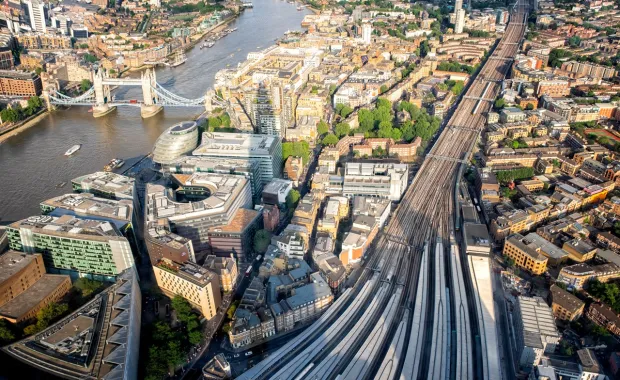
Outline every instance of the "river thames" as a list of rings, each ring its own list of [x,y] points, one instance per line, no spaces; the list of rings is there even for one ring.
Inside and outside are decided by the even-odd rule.
[[[96,119],[88,111],[88,107],[75,107],[65,110],[59,110],[49,114],[36,125],[0,144],[0,224],[5,224],[40,213],[39,203],[48,198],[72,191],[70,180],[80,175],[102,170],[103,166],[112,158],[117,157],[131,161],[151,151],[153,144],[162,131],[176,122],[196,118],[204,109],[198,108],[168,108],[154,117],[143,120],[138,107],[121,107],[109,115]],[[301,30],[300,22],[309,10],[297,11],[296,5],[280,0],[253,0],[254,8],[245,10],[229,27],[239,29],[217,42],[215,46],[209,49],[194,48],[187,53],[188,61],[179,67],[157,69],[157,82],[175,94],[188,98],[199,98],[213,85],[216,72],[228,66],[233,67],[245,60],[249,52],[261,50],[271,45],[288,30]],[[136,89],[127,90],[120,88],[113,93],[119,99],[141,99],[141,92]],[[63,153],[74,144],[82,144],[82,149],[68,159]],[[63,182],[68,182],[62,189],[56,186]]]

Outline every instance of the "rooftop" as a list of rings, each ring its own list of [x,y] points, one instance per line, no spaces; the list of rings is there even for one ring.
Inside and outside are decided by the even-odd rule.
[[[69,193],[43,201],[41,204],[41,208],[48,207],[71,211],[78,215],[82,215],[120,220],[127,222],[131,221],[133,209],[133,204],[131,200],[126,199],[118,201],[97,197],[89,193],[83,193],[79,194],[73,193]],[[59,216],[64,213],[60,210],[53,215]]]
[[[210,228],[208,232],[231,232],[242,233],[248,226],[252,224],[254,220],[262,214],[259,211],[248,209],[239,208],[236,212],[228,224]]]
[[[529,347],[539,348],[543,348],[542,336],[560,337],[553,316],[552,311],[542,298],[538,297],[529,297],[519,296],[518,301],[521,313],[521,323],[523,324],[524,344]]]
[[[82,307],[41,332],[3,348],[7,354],[40,370],[52,373],[56,376],[71,379],[93,378],[111,380],[137,376],[137,365],[135,361],[138,356],[140,327],[140,296],[135,269],[128,269],[118,276],[117,281]]]
[[[259,134],[227,133],[218,132],[203,132],[201,145],[193,151],[193,155],[226,156],[237,156],[241,157],[256,156],[269,156],[274,146],[279,144],[279,137]]]
[[[169,188],[158,184],[147,184],[147,222],[153,222],[162,218],[174,221],[189,219],[222,213],[229,209],[240,194],[245,190],[249,191],[248,179],[240,176],[211,173],[197,173],[190,175],[174,174],[173,179],[182,186],[202,187],[209,190],[210,195],[206,199],[190,202],[179,202],[169,197]]]
[[[572,313],[577,311],[584,306],[584,302],[572,294],[567,291],[556,285],[552,285],[550,289],[551,290],[552,298],[553,302]]]
[[[75,185],[79,185],[82,192],[90,192],[95,191],[112,194],[119,199],[130,199],[133,197],[134,179],[129,177],[110,172],[94,172],[96,173],[89,174],[75,178],[71,182]]]
[[[93,240],[106,242],[111,240],[124,239],[122,235],[114,225],[107,221],[102,221],[90,219],[80,219],[69,215],[65,215],[60,217],[46,216],[33,216],[23,220],[12,223],[9,227],[17,229],[31,229],[34,233],[86,240]]]
[[[39,77],[33,72],[29,72],[29,73],[10,70],[0,70],[0,76],[1,78],[5,78],[23,80],[32,80]]]
[[[287,302],[291,309],[295,309],[314,302],[317,300],[332,296],[332,292],[328,285],[319,273],[313,273],[311,276],[312,283],[299,287],[294,290],[294,295],[286,299]]]
[[[20,271],[27,267],[36,257],[40,257],[40,255],[32,255],[21,252],[10,250],[0,256],[0,284],[1,284]]]
[[[197,264],[191,262],[187,262],[181,265],[160,261],[155,265],[159,268],[174,274],[183,279],[201,287],[204,287],[210,284],[216,277],[215,273]]]
[[[30,287],[8,302],[0,307],[0,315],[17,319],[19,318],[35,307],[45,298],[51,293],[57,290],[58,287],[64,282],[69,280],[69,277],[65,275],[60,275],[44,274],[42,278],[41,278]]]

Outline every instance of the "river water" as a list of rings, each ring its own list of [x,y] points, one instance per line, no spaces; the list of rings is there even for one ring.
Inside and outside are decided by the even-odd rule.
[[[143,120],[138,107],[121,107],[109,115],[96,119],[88,111],[88,107],[72,107],[66,110],[59,110],[47,115],[41,122],[0,144],[0,224],[5,224],[39,213],[39,203],[44,200],[71,191],[70,179],[99,170],[113,157],[119,157],[131,161],[149,152],[160,133],[175,122],[194,118],[204,110],[197,108],[167,108],[154,117]],[[301,21],[308,10],[296,11],[296,4],[290,4],[282,0],[253,0],[254,8],[246,10],[228,26],[239,29],[216,42],[215,46],[209,49],[194,48],[187,53],[188,61],[179,67],[157,69],[157,82],[174,93],[187,98],[199,98],[213,85],[216,72],[228,66],[233,67],[245,60],[248,53],[271,45],[288,30],[299,30]],[[141,99],[141,93],[137,88],[128,89],[120,88],[113,92],[118,99]],[[82,144],[82,149],[68,159],[63,153],[73,144]],[[67,182],[66,187],[56,188],[61,182]]]

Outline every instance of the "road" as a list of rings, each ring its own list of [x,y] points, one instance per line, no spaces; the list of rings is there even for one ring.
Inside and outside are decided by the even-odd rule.
[[[295,339],[242,375],[238,379],[336,379],[388,378],[417,379],[449,378],[467,379],[473,368],[483,367],[482,376],[489,378],[486,354],[475,355],[473,344],[476,338],[469,322],[460,320],[455,325],[454,284],[454,262],[451,258],[452,232],[456,180],[485,124],[485,114],[491,109],[493,101],[501,89],[501,82],[508,73],[524,34],[526,14],[525,4],[520,3],[513,10],[505,35],[473,81],[431,149],[395,212],[385,233],[380,234],[375,252],[366,263],[357,283],[337,300],[322,317]],[[468,301],[471,315],[474,306]],[[462,360],[471,364],[462,366]],[[458,326],[453,334],[452,326]],[[391,360],[383,360],[390,354]]]

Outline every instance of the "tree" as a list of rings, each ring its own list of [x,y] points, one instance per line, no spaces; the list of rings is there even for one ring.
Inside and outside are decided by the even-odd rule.
[[[286,198],[286,204],[288,209],[294,209],[296,206],[298,202],[301,197],[300,193],[296,189],[292,189],[288,194]]]
[[[35,69],[35,74],[40,76],[43,71],[43,68],[39,67],[38,67],[36,68]]]
[[[234,301],[229,307],[227,311],[227,318],[230,320],[232,320],[236,311],[239,301]]]
[[[534,109],[534,105],[531,103],[529,103],[527,104],[525,109],[528,110],[532,110]]]
[[[579,47],[581,43],[581,39],[578,35],[574,35],[568,39],[568,42],[569,46],[574,47]]]
[[[75,288],[79,290],[82,297],[87,297],[94,293],[95,293],[103,287],[103,283],[98,281],[92,280],[85,278],[78,278],[73,285]]]
[[[324,120],[320,120],[318,124],[317,125],[317,132],[319,136],[321,136],[329,132],[329,126]]]
[[[95,56],[88,53],[85,53],[83,57],[84,61],[88,63],[94,63],[98,62],[98,58]]]
[[[571,356],[574,354],[574,350],[573,346],[569,343],[563,340],[560,344],[560,353],[563,355],[567,356]]]
[[[264,229],[256,231],[253,241],[253,245],[254,251],[261,254],[265,253],[271,241],[271,233]]]
[[[85,92],[90,89],[93,85],[91,81],[87,79],[83,79],[80,84],[80,88],[81,92]]]
[[[350,127],[349,124],[342,122],[343,123],[338,123],[335,127],[335,133],[338,138],[340,138],[348,135],[350,131]]]
[[[382,85],[380,88],[379,93],[382,94],[388,91],[388,89],[387,85]]]
[[[68,310],[68,304],[60,304],[53,302],[38,311],[36,316],[37,322],[24,328],[24,334],[29,335],[40,332],[48,327],[50,323],[67,312]]]
[[[346,119],[353,111],[354,110],[350,107],[346,105],[338,104],[338,106],[341,106],[339,112],[338,112],[341,117]],[[338,110],[338,107],[337,108]]]
[[[183,324],[188,341],[191,345],[195,345],[201,342],[202,338],[200,330],[200,325],[198,315],[196,314],[187,300],[177,294],[172,300],[171,304],[176,313],[178,320]]]
[[[420,57],[424,58],[425,57],[427,56],[430,51],[430,47],[428,42],[429,41],[425,40],[420,44],[419,50],[420,48]]]
[[[304,164],[307,164],[310,154],[310,149],[308,141],[300,141],[298,142],[290,142],[282,143],[282,157],[284,161],[290,156],[297,157],[301,157]]]
[[[502,98],[495,100],[494,107],[497,109],[501,109],[505,107],[505,100]]]
[[[392,104],[391,103],[388,99],[384,98],[379,98],[377,99],[376,108],[384,108],[391,109]]]
[[[330,133],[323,138],[322,143],[323,145],[327,145],[332,146],[338,143],[339,140],[337,136],[333,134]]]
[[[12,342],[16,339],[15,326],[6,320],[4,319],[0,319],[0,345],[4,345],[8,344]]]

